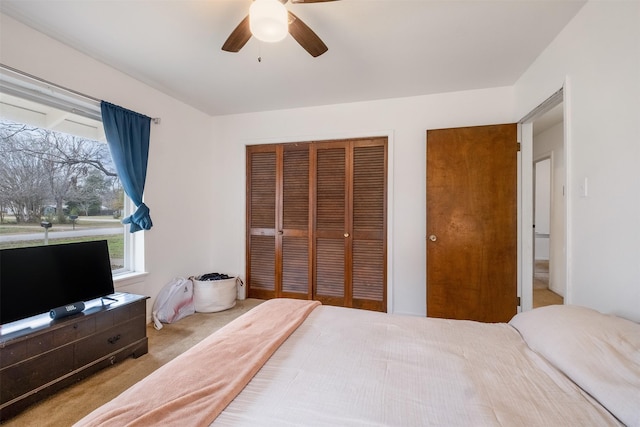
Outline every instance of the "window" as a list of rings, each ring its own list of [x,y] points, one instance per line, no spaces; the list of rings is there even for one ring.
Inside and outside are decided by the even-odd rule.
[[[109,153],[100,116],[99,104],[83,99],[73,99],[62,90],[48,86],[5,69],[1,69],[0,92],[0,248],[17,247],[107,239],[114,275],[134,271],[133,239],[119,220],[128,213],[130,203],[122,188]]]

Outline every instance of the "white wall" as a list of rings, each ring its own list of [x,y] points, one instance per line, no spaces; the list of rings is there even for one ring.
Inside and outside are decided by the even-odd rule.
[[[161,117],[161,125],[152,124],[145,201],[149,207],[154,225],[150,231],[144,233],[147,276],[123,283],[116,283],[116,287],[155,297],[160,289],[173,277],[208,272],[211,267],[212,250],[211,215],[213,209],[212,176],[212,137],[210,117],[31,29],[4,15],[0,15],[0,62],[57,84],[153,117]],[[148,304],[150,314],[152,300]]]
[[[430,129],[514,122],[511,87],[491,89],[407,98],[271,112],[217,117],[213,120],[216,135],[215,156],[217,166],[214,181],[225,185],[215,187],[215,198],[222,204],[215,216],[215,240],[220,243],[214,255],[218,268],[245,275],[245,145],[276,142],[309,141],[375,135],[389,135],[389,229],[390,237],[388,279],[390,285],[391,311],[405,314],[426,315],[426,130]]]
[[[568,276],[566,302],[587,306],[640,321],[640,202],[638,186],[640,182],[640,76],[640,1],[588,2],[576,16],[515,84],[518,117],[522,117],[565,83],[565,150],[568,173],[567,189]],[[588,196],[582,198],[580,184],[588,177]]]
[[[566,292],[566,250],[565,246],[566,234],[566,207],[564,191],[566,172],[564,154],[564,127],[562,122],[534,137],[533,150],[534,160],[543,156],[551,156],[552,161],[550,197],[551,204],[550,209],[550,221],[548,231],[550,235],[549,250],[550,267],[549,276],[549,288],[558,294],[564,296]]]

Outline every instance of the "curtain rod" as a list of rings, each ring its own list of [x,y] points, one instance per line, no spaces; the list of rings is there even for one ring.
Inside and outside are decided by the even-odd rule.
[[[37,81],[37,82],[52,86],[57,89],[70,93],[74,95],[79,96],[88,100],[100,103],[102,100],[96,98],[77,91],[51,82],[31,74],[22,71],[7,65],[0,63],[0,67],[20,75],[27,78]],[[160,124],[161,118],[150,118],[154,124]]]

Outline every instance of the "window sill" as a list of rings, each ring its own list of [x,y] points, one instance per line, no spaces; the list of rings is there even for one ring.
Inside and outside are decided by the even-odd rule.
[[[113,276],[114,286],[117,290],[127,291],[122,288],[128,288],[134,285],[143,281],[148,274],[148,272],[129,272],[125,273],[119,274]]]

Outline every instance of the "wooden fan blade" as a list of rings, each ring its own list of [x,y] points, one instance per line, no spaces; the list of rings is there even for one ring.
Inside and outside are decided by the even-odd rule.
[[[329,50],[322,40],[301,20],[294,14],[290,11],[288,12],[289,18],[289,32],[294,39],[310,54],[314,57],[317,57]]]
[[[252,35],[250,30],[249,19],[249,15],[247,15],[238,25],[232,32],[223,45],[222,48],[223,51],[234,52],[238,52],[248,41]]]

